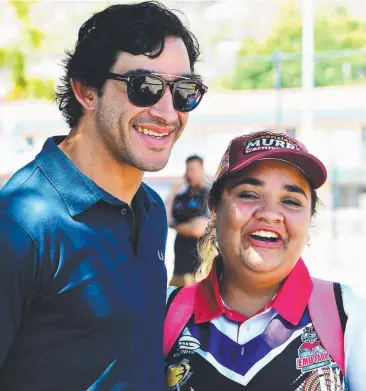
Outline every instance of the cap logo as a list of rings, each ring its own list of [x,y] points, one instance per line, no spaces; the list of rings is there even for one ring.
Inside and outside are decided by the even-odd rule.
[[[244,144],[244,150],[243,152],[247,154],[253,152],[271,150],[278,149],[280,148],[285,149],[300,150],[299,146],[281,135],[277,136],[273,135],[266,135],[256,137],[249,140]]]

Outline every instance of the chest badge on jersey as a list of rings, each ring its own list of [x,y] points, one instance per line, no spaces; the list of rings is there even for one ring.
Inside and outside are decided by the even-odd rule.
[[[191,371],[191,365],[187,359],[184,359],[176,364],[170,365],[167,370],[167,381],[169,390],[174,391],[179,391],[182,386],[186,383],[193,374]]]
[[[303,373],[307,372],[312,371],[317,368],[324,367],[330,365],[331,363],[330,357],[326,350],[322,347],[313,326],[307,326],[304,330],[301,336],[302,343],[298,350],[298,356],[299,356],[296,360],[296,368]]]

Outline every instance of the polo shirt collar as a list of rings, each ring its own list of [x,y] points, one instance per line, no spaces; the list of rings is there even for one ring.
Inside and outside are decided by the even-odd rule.
[[[136,194],[136,196],[141,196],[145,205],[147,212],[153,204],[155,208],[156,207],[158,203],[158,199],[156,195],[151,191],[145,183],[141,183],[141,185],[138,190]]]
[[[294,325],[299,323],[306,308],[312,291],[313,285],[310,275],[302,259],[300,258],[283,284],[273,300],[271,308],[277,311],[281,317]],[[195,323],[199,323],[208,322],[226,313],[226,310],[220,296],[216,264],[220,260],[216,259],[210,272],[207,278],[201,281],[198,285],[195,300],[195,306],[194,317]]]
[[[55,136],[47,139],[41,151],[35,158],[36,162],[42,171],[63,199],[68,209],[71,216],[76,216],[94,205],[102,199],[114,204],[124,204],[124,202],[114,197],[101,188],[93,181],[79,170],[75,165],[61,150],[58,146],[65,138],[65,136]],[[152,204],[156,205],[156,198],[148,191],[143,183],[139,188],[135,197],[142,199],[147,211]]]

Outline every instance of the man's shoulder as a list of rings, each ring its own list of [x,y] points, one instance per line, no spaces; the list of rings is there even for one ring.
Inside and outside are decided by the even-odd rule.
[[[58,213],[60,204],[62,200],[60,196],[50,183],[36,163],[32,161],[14,174],[0,191],[0,213],[6,215],[19,224],[25,229],[42,221],[53,219],[55,214]]]

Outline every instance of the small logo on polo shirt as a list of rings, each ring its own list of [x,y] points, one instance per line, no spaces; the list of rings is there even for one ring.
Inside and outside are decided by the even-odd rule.
[[[158,252],[158,258],[162,261],[164,261],[164,253],[162,251],[158,250],[157,254]]]
[[[296,360],[296,365],[297,369],[303,373],[315,370],[317,368],[324,367],[330,365],[331,361],[328,353],[321,345],[313,326],[309,326],[304,328],[303,334],[301,335],[301,339],[303,342],[300,346],[298,350],[298,354],[299,356]]]

